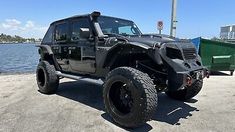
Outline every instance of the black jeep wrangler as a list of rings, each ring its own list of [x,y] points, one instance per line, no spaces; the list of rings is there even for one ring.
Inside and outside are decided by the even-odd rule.
[[[59,85],[59,80],[64,77],[78,80],[82,78],[100,79],[104,81],[103,88],[103,96],[106,109],[115,122],[125,127],[136,127],[150,120],[156,109],[157,105],[157,93],[163,91],[172,98],[180,100],[187,100],[198,94],[202,87],[204,77],[208,76],[208,71],[202,65],[201,58],[197,55],[195,47],[189,42],[169,37],[151,34],[142,34],[134,22],[127,20],[113,17],[101,16],[99,12],[93,12],[91,14],[76,16],[53,22],[50,26],[39,48],[39,53],[41,57],[37,69],[36,75],[39,91],[45,94],[51,94],[55,93]]]

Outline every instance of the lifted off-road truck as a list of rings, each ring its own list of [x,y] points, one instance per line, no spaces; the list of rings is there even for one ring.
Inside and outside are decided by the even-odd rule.
[[[94,12],[90,14],[77,16],[53,22],[50,26],[39,48],[39,53],[41,57],[37,69],[36,75],[39,91],[45,94],[51,94],[55,93],[59,85],[59,80],[63,77],[78,80],[82,78],[100,79],[104,81],[103,88],[103,95],[105,107],[107,111],[113,119],[117,123],[124,127],[136,127],[150,120],[156,109],[158,101],[156,93],[164,91],[170,97],[182,101],[190,99],[199,93],[202,87],[204,77],[208,76],[208,71],[202,65],[201,58],[197,55],[195,47],[189,42],[183,41],[165,36],[142,34],[134,22],[127,20],[113,17],[101,16],[99,12]]]

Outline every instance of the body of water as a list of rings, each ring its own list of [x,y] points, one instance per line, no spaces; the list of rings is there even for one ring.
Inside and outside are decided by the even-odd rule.
[[[39,58],[38,49],[39,48],[35,47],[35,44],[0,44],[0,73],[26,73],[35,72],[38,62]]]

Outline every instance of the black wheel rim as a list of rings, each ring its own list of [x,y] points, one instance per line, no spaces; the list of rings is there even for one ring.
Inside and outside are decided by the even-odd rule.
[[[45,74],[43,69],[39,69],[37,75],[38,80],[38,84],[42,87],[44,86],[46,81]]]
[[[118,112],[119,112],[124,115],[129,114],[131,111],[133,106],[133,102],[132,93],[130,87],[131,86],[129,86],[125,83],[121,81],[117,81],[112,84],[110,89],[109,96],[111,102]]]

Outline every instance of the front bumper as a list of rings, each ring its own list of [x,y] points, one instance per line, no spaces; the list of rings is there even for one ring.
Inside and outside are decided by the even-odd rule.
[[[190,86],[196,82],[198,80],[202,80],[206,77],[209,78],[209,72],[207,68],[201,68],[203,69],[193,70],[195,71],[179,72],[171,72],[171,74],[169,74],[168,81],[168,90],[172,91],[176,91],[180,89],[182,89],[188,86]]]

